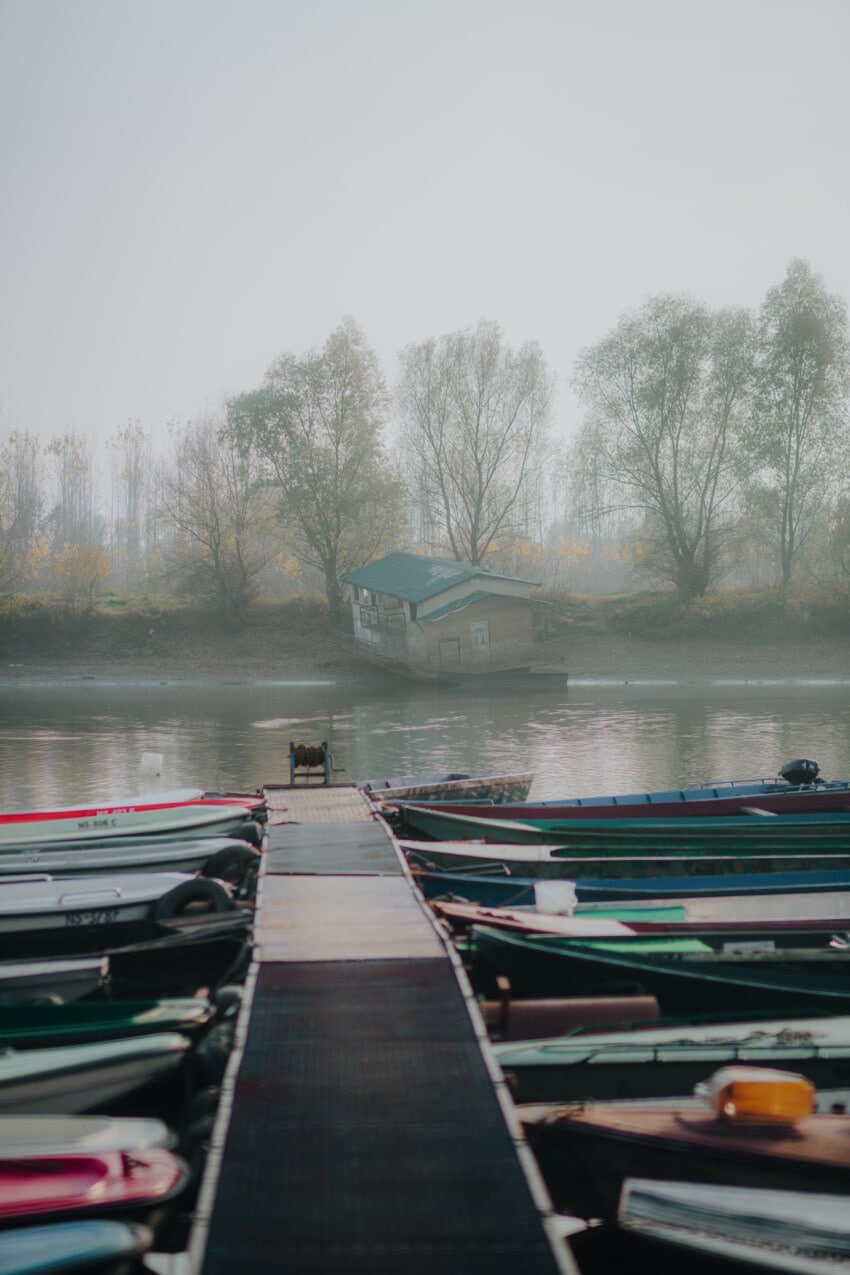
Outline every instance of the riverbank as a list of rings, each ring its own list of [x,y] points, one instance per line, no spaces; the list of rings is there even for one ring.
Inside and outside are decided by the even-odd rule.
[[[0,662],[0,686],[61,683],[171,682],[207,680],[225,683],[275,681],[363,681],[365,685],[381,675],[357,657],[351,641],[337,635],[311,633],[304,642],[275,643],[273,647],[250,632],[230,638],[215,633],[166,651],[151,649],[128,653],[84,651],[61,657],[18,655]],[[532,652],[534,670],[566,673],[571,680],[622,682],[657,680],[693,683],[708,680],[762,681],[787,680],[850,681],[850,643],[843,640],[814,640],[803,643],[749,643],[715,640],[652,641],[592,630],[578,631],[561,641],[542,644]]]

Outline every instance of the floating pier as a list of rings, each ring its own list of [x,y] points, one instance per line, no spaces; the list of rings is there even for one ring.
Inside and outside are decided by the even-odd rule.
[[[254,955],[196,1210],[188,1261],[190,1271],[211,1275],[343,1272],[347,1275],[461,1275],[507,1275],[578,1271],[518,1123],[460,960],[420,898],[391,834],[357,787],[270,788],[268,839],[258,889]]]

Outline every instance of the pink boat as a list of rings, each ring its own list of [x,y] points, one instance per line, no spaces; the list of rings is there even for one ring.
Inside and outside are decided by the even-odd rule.
[[[189,1169],[185,1162],[165,1148],[151,1148],[136,1152],[106,1152],[96,1155],[35,1156],[0,1160],[0,1225],[36,1217],[76,1215],[94,1211],[115,1211],[136,1216],[175,1197],[189,1181]]]

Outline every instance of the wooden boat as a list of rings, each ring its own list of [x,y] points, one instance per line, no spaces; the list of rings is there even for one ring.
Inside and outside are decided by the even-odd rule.
[[[162,1120],[154,1117],[117,1117],[104,1115],[0,1114],[0,1158],[7,1159],[37,1155],[97,1154],[106,1151],[139,1151],[155,1147],[169,1147],[174,1145],[175,1135]]]
[[[778,867],[772,872],[716,874],[704,875],[643,877],[620,877],[609,880],[587,878],[570,880],[579,903],[621,901],[676,900],[683,898],[734,898],[741,895],[757,894],[762,898],[792,893],[798,897],[812,894],[850,891],[850,869],[826,868],[795,872]],[[539,879],[510,875],[479,875],[464,871],[434,871],[418,866],[418,861],[427,856],[428,843],[422,842],[423,851],[411,851],[407,856],[416,883],[426,898],[475,903],[488,907],[517,907],[535,905],[535,887],[539,885]]]
[[[362,781],[359,785],[373,802],[391,804],[401,800],[429,800],[469,802],[487,802],[488,806],[525,801],[534,778],[533,773],[475,776],[453,773],[440,776],[406,776],[381,780]]]
[[[69,1273],[93,1275],[126,1275],[151,1247],[154,1241],[154,1232],[143,1223],[101,1218],[88,1218],[64,1222],[45,1223],[7,1230],[0,1234],[0,1269],[6,1275],[62,1275]]]
[[[665,1017],[710,1013],[747,1018],[756,1006],[760,1012],[841,1013],[847,1008],[847,991],[850,974],[850,950],[778,949],[742,948],[730,954],[715,951],[698,939],[660,938],[647,940],[636,938],[581,941],[547,936],[528,936],[477,925],[470,932],[468,957],[476,990],[490,995],[500,974],[508,979],[515,995],[522,997],[626,994],[635,990],[656,996]]]
[[[104,954],[94,956],[70,958],[34,958],[30,960],[0,960],[0,1006],[20,1005],[47,1001],[71,1002],[94,995],[105,987],[109,974],[109,960]]]
[[[242,868],[256,866],[260,857],[257,849],[244,840],[221,836],[173,838],[149,836],[107,839],[91,842],[64,841],[0,849],[0,885],[8,878],[31,874],[46,874],[58,877],[87,876],[133,872],[199,872],[229,880]]]
[[[437,802],[439,810],[448,814],[479,814],[495,820],[530,820],[618,818],[707,817],[738,815],[753,807],[778,814],[840,812],[850,809],[850,780],[826,781],[817,778],[818,765],[803,758],[785,764],[778,778],[731,781],[690,788],[639,793],[500,803],[492,811],[486,801],[479,799],[475,802],[481,809],[470,809],[470,801],[453,803],[450,799],[430,798],[428,804]],[[424,797],[402,798],[405,802],[422,803]],[[407,822],[407,806],[398,813],[402,822]],[[784,776],[785,772],[794,778],[790,783]]]
[[[49,1216],[57,1219],[81,1214],[119,1212],[126,1218],[142,1215],[178,1195],[189,1182],[188,1165],[167,1148],[149,1148],[129,1155],[120,1152],[0,1159],[0,1225],[18,1224],[28,1219]]]
[[[706,1182],[738,1187],[847,1195],[850,1185],[850,1115],[807,1114],[813,1110],[813,1086],[800,1075],[764,1068],[724,1068],[709,1080],[716,1081],[722,1099],[716,1108],[697,1112],[690,1108],[653,1107],[651,1103],[627,1105],[590,1103],[526,1126],[526,1133],[557,1208],[586,1217],[616,1218],[624,1180],[636,1176],[686,1182]]]
[[[254,820],[255,806],[249,801],[206,800],[197,790],[179,790],[160,794],[156,800],[140,797],[101,804],[0,812],[0,850],[60,842],[97,840],[127,836],[171,835],[190,836],[241,834],[246,840],[246,829]]]
[[[817,1018],[785,1015],[769,1019],[690,1021],[666,1024],[650,1022],[623,1030],[592,1029],[513,1042],[494,1042],[494,1051],[518,1103],[564,1103],[588,1100],[654,1099],[690,1093],[713,1068],[741,1063],[797,1071],[820,1089],[834,1089],[846,1084],[850,1073],[850,1017],[826,1015]]]
[[[436,807],[408,806],[405,818],[425,835],[438,841],[473,841],[531,846],[551,846],[554,858],[583,854],[614,853],[624,859],[632,856],[686,854],[693,856],[721,853],[767,854],[772,855],[847,853],[850,848],[850,811],[792,815],[746,815],[717,818],[698,818],[547,820],[499,820],[467,814],[449,814]]]
[[[700,851],[696,849],[673,852],[622,853],[615,846],[587,853],[550,845],[528,845],[466,841],[402,841],[398,843],[413,870],[452,872],[465,880],[468,875],[486,874],[494,879],[503,878],[564,879],[583,882],[585,891],[590,881],[619,883],[624,879],[652,881],[660,877],[723,878],[782,873],[778,880],[787,879],[789,874],[829,871],[850,872],[850,845],[806,853],[772,850],[769,846],[755,845],[749,850]]]
[[[192,1045],[187,1037],[177,1033],[157,1033],[144,1036],[89,1044],[10,1052],[0,1055],[0,1112],[72,1114],[100,1110],[127,1094],[177,1072]]]
[[[716,1268],[734,1266],[736,1270],[780,1270],[791,1275],[826,1275],[846,1266],[850,1258],[850,1221],[846,1195],[657,1180],[635,1177],[624,1180],[616,1220],[620,1234],[642,1243],[640,1250],[631,1249],[631,1269],[666,1269],[665,1260],[680,1271],[683,1264],[713,1262]]]
[[[215,1012],[210,1000],[195,997],[140,1001],[111,1001],[0,1007],[0,1047],[22,1050],[127,1038],[155,1033],[178,1032],[193,1038],[209,1024]]]
[[[179,873],[143,873],[104,877],[88,877],[56,880],[46,875],[5,880],[0,887],[0,954],[8,956],[28,950],[44,956],[105,949],[107,946],[151,936],[156,922],[193,908],[209,912],[222,912],[236,909],[230,890],[220,881]]]
[[[832,938],[848,935],[850,928],[850,894],[827,895],[739,896],[733,899],[690,898],[667,902],[617,902],[578,905],[564,914],[534,908],[492,908],[456,901],[431,901],[432,911],[456,933],[466,933],[472,925],[484,925],[527,935],[548,935],[570,939],[674,936],[696,937],[717,950],[728,951],[734,945],[760,942],[778,947],[828,947]]]

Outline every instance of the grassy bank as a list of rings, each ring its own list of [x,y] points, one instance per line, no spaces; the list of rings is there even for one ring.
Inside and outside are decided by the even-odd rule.
[[[654,642],[710,641],[752,645],[800,644],[806,642],[850,638],[850,588],[783,592],[779,590],[721,591],[683,603],[669,593],[646,593],[601,597],[549,592],[540,596],[544,605],[538,608],[538,635],[541,639],[569,641],[570,636],[589,629],[628,638]]]

